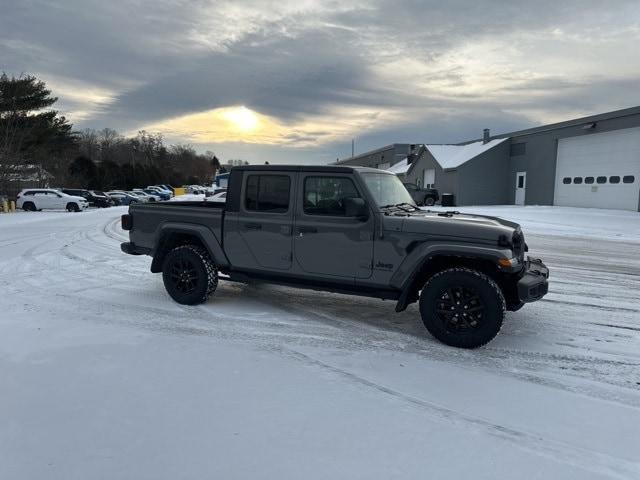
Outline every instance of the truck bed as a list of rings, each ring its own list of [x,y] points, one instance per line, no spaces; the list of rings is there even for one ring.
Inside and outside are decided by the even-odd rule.
[[[225,202],[195,201],[169,201],[140,204],[132,204],[128,209],[135,227],[130,233],[131,240],[136,246],[152,249],[157,237],[164,225],[175,223],[191,223],[205,226],[213,233],[220,243],[222,242],[222,229],[225,207]]]

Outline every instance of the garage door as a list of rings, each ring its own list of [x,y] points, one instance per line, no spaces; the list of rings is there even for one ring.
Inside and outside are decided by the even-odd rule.
[[[633,210],[638,211],[640,192],[640,127],[562,139],[560,139],[558,145],[554,204],[565,206],[590,207]]]

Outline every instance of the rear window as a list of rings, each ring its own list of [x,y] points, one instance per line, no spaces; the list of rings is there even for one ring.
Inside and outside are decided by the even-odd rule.
[[[245,206],[246,210],[276,213],[283,213],[287,211],[289,207],[290,187],[290,180],[289,176],[283,175],[250,175],[247,179],[245,197]]]

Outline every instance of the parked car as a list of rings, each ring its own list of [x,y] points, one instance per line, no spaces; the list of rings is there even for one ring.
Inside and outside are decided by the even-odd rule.
[[[89,204],[89,206],[93,206],[103,208],[111,206],[111,203],[106,198],[94,195],[91,191],[82,189],[71,189],[63,188],[61,191],[69,195],[82,197],[86,199]]]
[[[161,201],[167,196],[163,196],[162,194],[155,190],[147,189],[136,189],[136,191],[141,191],[145,193],[151,197],[156,201]]]
[[[207,201],[211,201],[226,202],[226,197],[227,193],[226,190],[225,190],[207,197]]]
[[[198,201],[171,202],[130,206],[128,214],[122,216],[122,229],[129,231],[129,241],[121,244],[122,251],[131,255],[152,255],[151,272],[162,272],[166,292],[178,303],[192,305],[204,302],[216,289],[222,272],[225,280],[245,283],[266,282],[395,300],[397,313],[418,301],[423,324],[435,338],[451,346],[473,348],[486,344],[499,333],[506,311],[517,311],[527,303],[541,299],[548,291],[548,270],[542,261],[525,255],[528,249],[520,225],[500,218],[460,213],[456,211],[430,212],[419,209],[396,175],[379,169],[337,166],[256,166],[233,167],[226,203]]]
[[[142,192],[131,191],[127,191],[125,192],[131,195],[132,195],[138,199],[141,203],[148,203],[150,200],[149,196],[148,196]]]
[[[404,183],[405,187],[410,194],[415,203],[420,206],[431,206],[435,204],[439,199],[439,195],[438,190],[431,188],[422,188],[412,183]]]
[[[23,189],[17,196],[17,207],[27,211],[37,211],[45,209],[65,209],[69,211],[77,212],[88,208],[88,201],[84,198],[80,196],[75,196],[69,195],[61,191],[53,189]]]
[[[157,191],[160,193],[164,194],[169,195],[169,198],[174,197],[173,190],[171,190],[161,186],[156,185],[154,186],[149,186],[146,188],[151,189]]]
[[[150,194],[141,189],[134,189],[130,192],[133,194],[146,198],[148,202],[153,202],[157,201],[161,199],[159,196]]]
[[[134,196],[123,191],[110,191],[106,192],[110,197],[118,202],[118,205],[129,205],[133,203],[140,203],[139,197]]]
[[[102,199],[110,206],[116,205],[116,202],[108,196],[105,192],[96,190],[90,190],[90,191],[93,195]]]
[[[150,186],[143,190],[145,191],[145,192],[154,194],[160,196],[162,200],[168,200],[171,198],[171,194],[162,189],[152,186]]]

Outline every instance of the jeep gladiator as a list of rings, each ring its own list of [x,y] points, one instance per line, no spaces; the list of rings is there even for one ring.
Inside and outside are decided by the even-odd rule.
[[[465,348],[473,348],[486,344],[499,333],[506,310],[516,311],[526,303],[541,299],[548,291],[548,270],[542,261],[526,256],[527,247],[519,225],[499,218],[448,211],[436,212],[419,209],[401,182],[394,174],[371,168],[338,166],[244,166],[231,169],[226,203],[206,201],[162,202],[130,205],[128,214],[122,215],[122,228],[129,231],[130,241],[122,244],[121,249],[127,254],[152,256],[151,272],[161,272],[166,290],[173,299],[182,304],[192,305],[204,302],[217,288],[220,273],[226,281],[278,283],[291,286],[396,300],[397,312],[405,310],[410,303],[418,302],[422,320],[430,333],[445,344]]]

